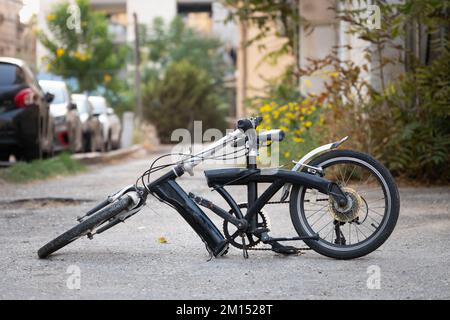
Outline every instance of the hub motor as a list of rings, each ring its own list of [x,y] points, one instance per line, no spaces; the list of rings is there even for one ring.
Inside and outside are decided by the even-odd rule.
[[[340,222],[350,222],[356,219],[359,215],[363,207],[363,200],[359,194],[353,189],[345,186],[342,190],[346,195],[348,200],[346,207],[340,207],[338,203],[330,196],[329,203],[329,211],[333,218],[334,219]]]

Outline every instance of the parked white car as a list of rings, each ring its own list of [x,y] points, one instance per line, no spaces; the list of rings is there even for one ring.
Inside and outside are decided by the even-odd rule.
[[[89,99],[93,107],[93,114],[97,116],[102,126],[104,141],[104,150],[118,149],[120,147],[121,135],[121,124],[120,120],[113,110],[108,104],[105,98],[100,96],[90,96]]]
[[[40,80],[39,84],[44,91],[53,95],[54,97],[50,104],[50,115],[52,116],[54,125],[54,150],[69,150],[73,152],[79,152],[82,148],[82,126],[76,104],[73,103],[68,89],[66,83],[62,81],[44,80]]]
[[[102,125],[99,120],[98,117],[94,116],[92,104],[88,101],[88,96],[84,94],[72,94],[72,98],[73,102],[77,105],[77,109],[79,114],[82,125],[83,139],[83,152],[104,151],[104,141],[102,129]]]

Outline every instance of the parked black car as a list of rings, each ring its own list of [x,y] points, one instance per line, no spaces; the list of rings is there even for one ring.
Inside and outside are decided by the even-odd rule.
[[[52,153],[53,147],[53,127],[51,118],[49,114],[49,103],[53,99],[53,95],[44,93],[38,83],[34,75],[24,61],[12,58],[0,57],[0,161],[8,161],[10,154],[14,154],[18,159],[31,160],[43,157],[43,155]]]

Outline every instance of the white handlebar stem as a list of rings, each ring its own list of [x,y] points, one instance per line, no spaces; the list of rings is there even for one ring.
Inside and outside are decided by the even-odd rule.
[[[242,130],[236,128],[236,130],[226,135],[222,138],[218,140],[201,151],[193,155],[187,159],[182,162],[182,165],[185,171],[187,171],[191,175],[193,175],[193,168],[197,165],[213,155],[218,151],[224,148],[231,143],[244,134]]]

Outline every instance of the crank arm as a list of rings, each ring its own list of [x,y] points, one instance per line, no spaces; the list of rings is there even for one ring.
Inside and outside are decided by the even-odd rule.
[[[312,236],[291,237],[281,237],[277,238],[267,237],[268,238],[262,237],[261,240],[265,243],[277,242],[286,241],[292,241],[311,240],[318,240],[320,239],[318,234],[316,234]]]

